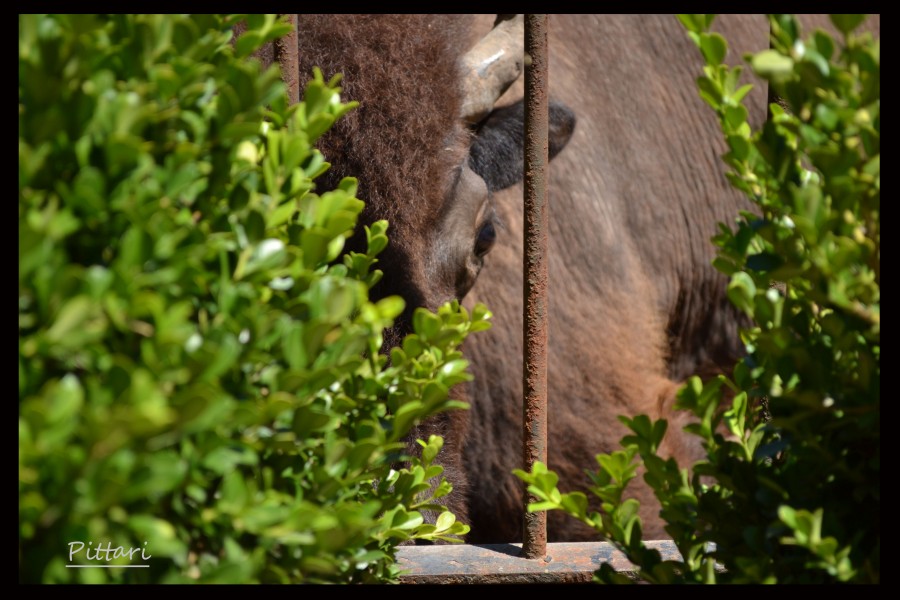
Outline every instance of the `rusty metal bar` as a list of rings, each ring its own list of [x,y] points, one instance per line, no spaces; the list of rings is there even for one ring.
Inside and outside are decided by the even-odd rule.
[[[274,51],[275,59],[280,65],[282,78],[287,87],[289,104],[294,104],[300,101],[299,71],[297,27],[298,23],[297,14],[279,14],[278,17],[286,17],[285,21],[292,25],[293,29],[289,34],[274,41]]]
[[[606,563],[621,573],[636,579],[637,575],[634,565],[611,544],[605,542],[547,543],[546,554],[539,560],[532,560],[521,557],[521,544],[417,546],[397,548],[397,561],[401,571],[400,584],[512,583],[572,583],[591,582],[593,573]],[[675,544],[671,540],[645,541],[646,547],[658,549],[663,560],[681,561],[681,557]]]
[[[523,455],[524,469],[530,472],[535,461],[547,462],[547,366],[548,314],[548,267],[547,254],[549,219],[547,196],[547,180],[549,109],[547,90],[548,80],[548,15],[525,14],[525,107],[524,222],[524,374]],[[546,512],[531,513],[527,512],[527,503],[538,500],[525,491],[523,556],[528,559],[544,558],[547,542]]]

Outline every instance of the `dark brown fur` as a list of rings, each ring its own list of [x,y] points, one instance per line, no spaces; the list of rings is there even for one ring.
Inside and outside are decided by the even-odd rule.
[[[468,147],[468,135],[457,117],[461,105],[456,58],[465,48],[469,28],[464,20],[454,15],[299,15],[299,47],[301,72],[311,73],[313,65],[321,68],[326,78],[342,72],[343,98],[358,101],[361,105],[339,121],[318,146],[334,166],[321,180],[325,190],[347,175],[359,178],[359,197],[366,202],[363,223],[386,218],[389,222],[390,249],[383,262],[402,262],[405,269],[416,269],[422,261],[421,234],[434,228],[454,168],[462,162]],[[428,297],[413,298],[411,304],[431,305]],[[389,287],[395,274],[386,272]],[[396,276],[414,280],[418,277],[406,274]]]
[[[453,176],[467,156],[471,135],[458,118],[462,99],[458,83],[457,58],[467,50],[472,23],[458,15],[298,15],[300,73],[311,73],[313,65],[321,68],[326,78],[342,72],[343,99],[357,100],[361,105],[339,121],[318,146],[334,167],[320,180],[322,189],[330,189],[344,176],[359,178],[358,197],[366,202],[362,223],[388,219],[390,244],[379,258],[384,277],[372,292],[375,297],[400,293],[408,306],[395,327],[386,333],[385,348],[398,344],[408,331],[412,310],[421,305],[433,309],[455,296],[454,282],[429,280],[429,265],[439,260],[429,254],[440,242],[440,217]],[[440,416],[412,433],[409,449],[415,449],[414,439],[436,433],[444,436],[448,450],[442,456],[445,473],[457,489],[452,507],[460,520],[466,520],[465,495],[465,473],[459,463],[466,424],[465,414],[458,411]],[[349,246],[359,248],[366,241],[360,226]]]

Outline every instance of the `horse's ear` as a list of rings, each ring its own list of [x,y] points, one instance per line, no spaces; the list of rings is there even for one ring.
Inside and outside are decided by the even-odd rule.
[[[480,127],[470,151],[470,168],[484,179],[490,191],[502,190],[521,181],[523,176],[524,150],[523,144],[524,132],[524,102],[521,100],[516,103],[493,111]],[[552,101],[549,108],[549,158],[553,158],[566,146],[574,131],[576,120],[575,114],[564,104]]]

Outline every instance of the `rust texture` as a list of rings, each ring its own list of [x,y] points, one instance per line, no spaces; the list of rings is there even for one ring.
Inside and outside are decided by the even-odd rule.
[[[400,582],[405,584],[472,583],[572,583],[591,582],[594,572],[607,563],[620,573],[636,578],[635,568],[622,553],[607,542],[547,543],[544,556],[537,560],[522,558],[520,544],[413,546],[399,548],[397,552],[398,565],[402,571]],[[644,542],[648,547],[658,549],[663,560],[681,561],[681,557],[674,543],[669,540]]]
[[[296,14],[280,14],[278,15],[292,26],[293,30],[288,34],[274,42],[274,51],[275,59],[280,65],[282,78],[287,87],[289,104],[294,104],[300,102],[299,75],[297,28],[298,22]]]
[[[547,254],[549,219],[547,198],[548,131],[549,123],[548,87],[547,15],[527,14],[525,18],[525,102],[524,219],[524,376],[523,455],[524,469],[530,472],[535,461],[547,462],[547,372],[548,310],[548,265]],[[527,512],[527,504],[538,500],[525,491],[523,556],[530,559],[544,558],[547,543],[546,512],[531,513]]]

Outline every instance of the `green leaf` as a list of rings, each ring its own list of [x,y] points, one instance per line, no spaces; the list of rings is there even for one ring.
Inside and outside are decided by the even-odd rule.
[[[700,35],[700,47],[704,57],[709,64],[714,65],[719,65],[724,61],[727,51],[727,44],[725,40],[720,34],[716,33],[708,34],[704,33]]]
[[[438,317],[426,309],[422,308],[418,308],[414,311],[413,318],[413,322],[414,330],[421,338],[427,342],[436,337],[441,328],[441,323]]]
[[[540,512],[549,510],[553,510],[559,508],[559,504],[557,502],[545,501],[541,501],[543,502],[529,503],[527,506],[527,510],[532,513],[536,512]]]
[[[735,158],[740,161],[745,161],[749,159],[751,147],[750,142],[745,137],[737,135],[729,135],[726,140]],[[721,257],[717,257],[717,260],[721,261]]]
[[[140,547],[144,549],[144,554],[151,558],[155,556],[161,558],[167,557],[179,564],[183,564],[187,557],[187,549],[183,541],[178,539],[176,530],[171,523],[165,520],[148,515],[139,514],[128,518],[128,526],[134,532],[135,538]],[[135,554],[133,558],[137,558],[139,554]]]
[[[246,507],[250,497],[250,491],[244,478],[239,471],[233,470],[225,475],[223,479],[219,501],[217,503],[217,508],[226,514],[233,515],[240,513]]]
[[[794,62],[791,58],[780,53],[775,50],[765,50],[754,55],[751,60],[751,65],[755,73],[764,78],[774,80],[780,80],[785,79],[792,74],[794,66]]]
[[[582,492],[571,492],[562,496],[560,504],[562,508],[571,514],[580,517],[585,517],[587,514],[587,498]]]
[[[839,31],[846,35],[855,29],[865,20],[866,15],[862,14],[830,14],[829,17],[831,21]]]
[[[819,53],[826,61],[832,58],[834,51],[834,42],[830,35],[820,30],[816,30],[813,34],[813,42]]]
[[[256,454],[249,448],[238,446],[220,446],[215,449],[203,459],[202,463],[204,467],[218,474],[223,475],[232,471],[239,465],[253,465],[257,464],[258,459]]]
[[[391,296],[379,300],[376,305],[378,311],[382,319],[393,321],[395,318],[399,317],[405,307],[405,301],[399,296]]]
[[[819,124],[823,127],[825,131],[833,131],[838,126],[839,116],[837,112],[825,104],[816,105],[815,114]]]
[[[235,43],[235,52],[238,57],[245,57],[252,53],[264,43],[264,37],[262,33],[250,30],[239,37]]]
[[[752,314],[753,304],[753,300],[756,293],[756,287],[754,281],[747,273],[741,271],[733,274],[731,280],[728,285],[727,291],[728,297],[734,306],[749,314]]]
[[[407,512],[401,509],[396,512],[390,526],[395,529],[406,530],[410,530],[415,528],[422,524],[424,520],[421,514],[417,512]],[[442,513],[446,515],[450,513]]]
[[[368,249],[367,251],[370,256],[376,256],[381,253],[388,243],[388,239],[384,232],[387,227],[387,221],[380,221],[374,224],[372,228],[366,227]]]
[[[745,84],[736,90],[731,96],[731,101],[735,103],[741,102],[748,92],[753,88],[753,84]]]
[[[97,315],[97,306],[88,296],[80,295],[67,301],[60,310],[53,324],[46,333],[47,340],[52,343],[66,343],[69,339],[71,334],[81,329],[87,321]]]
[[[238,280],[245,278],[255,273],[272,269],[282,264],[287,259],[284,242],[276,238],[267,238],[253,245],[251,252],[242,269],[240,265],[235,271],[234,279]]]
[[[689,32],[698,33],[698,34],[708,30],[714,20],[715,14],[678,14],[677,18]]]
[[[443,531],[448,529],[456,522],[456,518],[454,514],[448,511],[446,511],[441,513],[437,519],[435,524],[437,531]]]
[[[812,64],[823,77],[828,77],[831,70],[828,61],[823,56],[813,49],[808,48],[804,54],[803,59],[807,62]]]

